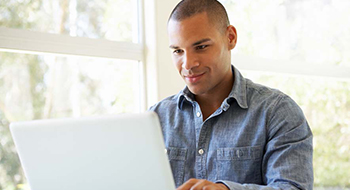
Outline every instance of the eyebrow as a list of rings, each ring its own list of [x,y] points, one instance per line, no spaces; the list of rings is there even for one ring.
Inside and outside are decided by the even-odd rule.
[[[192,46],[196,46],[201,44],[205,42],[211,41],[211,39],[207,38],[200,40],[192,44]],[[179,47],[178,46],[170,45],[169,48],[174,49],[179,49]]]
[[[199,41],[192,44],[192,46],[196,46],[205,42],[210,41],[212,40],[208,38],[205,39],[199,40]]]

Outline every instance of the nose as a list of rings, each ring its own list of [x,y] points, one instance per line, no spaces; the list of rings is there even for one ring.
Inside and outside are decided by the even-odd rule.
[[[185,53],[185,56],[184,54],[183,59],[182,68],[186,70],[190,70],[194,68],[199,66],[199,62],[195,55],[194,55],[190,53]]]

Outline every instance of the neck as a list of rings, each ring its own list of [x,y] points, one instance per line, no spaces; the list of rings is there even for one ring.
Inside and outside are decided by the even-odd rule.
[[[223,101],[227,98],[230,93],[231,92],[234,81],[232,70],[229,75],[219,84],[218,84],[212,92],[207,92],[209,93],[199,95],[195,95],[196,100],[200,106],[203,116],[203,120],[207,119],[210,115],[216,111],[221,105]]]

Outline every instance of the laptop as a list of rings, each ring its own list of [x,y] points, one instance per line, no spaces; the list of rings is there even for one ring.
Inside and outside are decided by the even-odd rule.
[[[158,116],[152,111],[139,114],[123,114],[111,116],[106,116],[60,119],[38,120],[23,122],[15,122],[10,124],[10,129],[26,176],[31,190],[135,190],[144,189],[161,190],[176,189],[166,152]]]

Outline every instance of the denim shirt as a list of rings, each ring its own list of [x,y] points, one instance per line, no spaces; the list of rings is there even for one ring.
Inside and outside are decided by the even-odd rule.
[[[215,182],[223,183],[230,189],[304,189],[312,190],[313,186],[313,173],[312,156],[313,152],[312,139],[312,133],[301,109],[290,97],[277,90],[260,85],[244,78],[237,69],[232,66],[232,70],[234,74],[234,84],[229,95],[217,110],[204,121],[199,104],[195,100],[194,96],[187,87],[178,94],[165,99],[150,108],[158,114],[162,128],[165,143],[176,186],[179,186],[190,178],[205,179]]]

